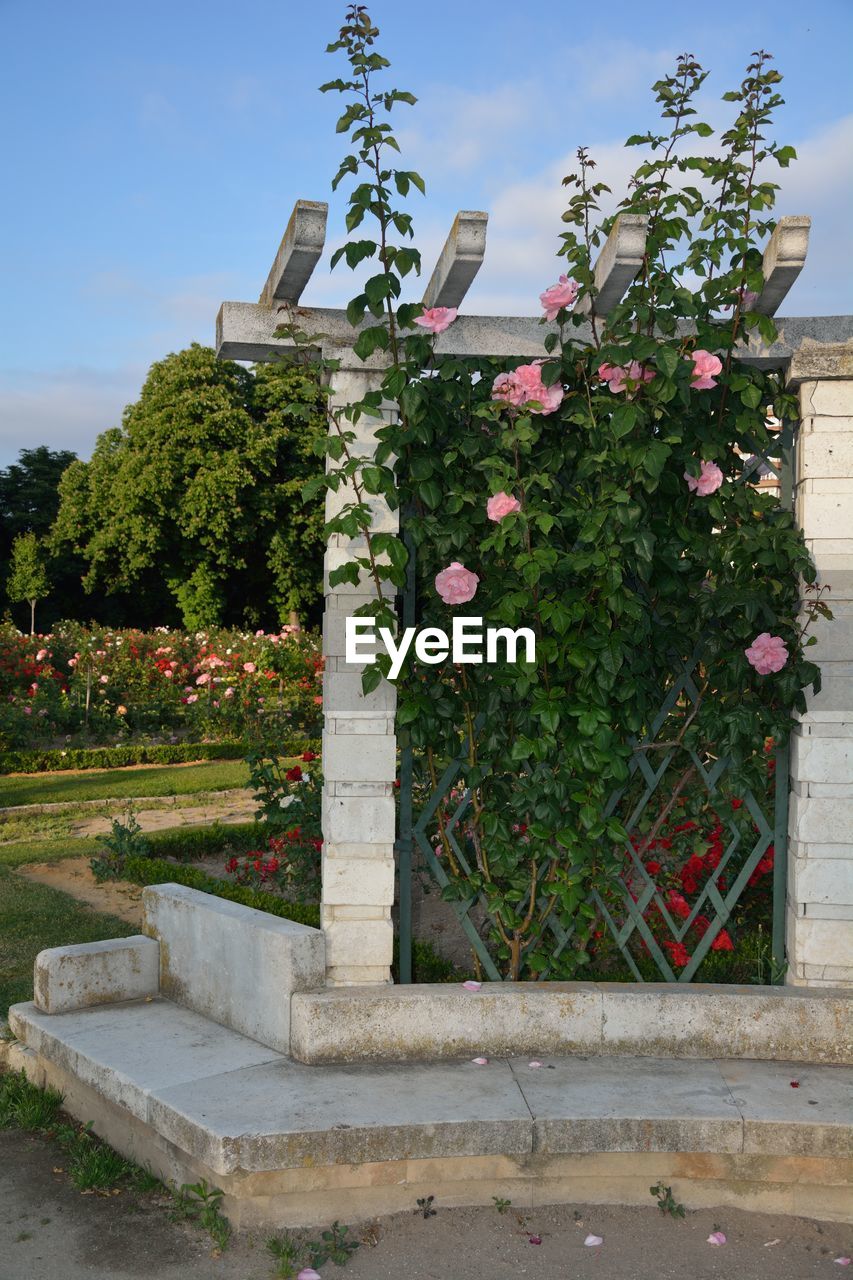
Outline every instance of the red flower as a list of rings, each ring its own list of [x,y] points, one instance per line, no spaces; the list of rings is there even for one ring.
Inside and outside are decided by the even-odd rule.
[[[682,942],[666,941],[663,945],[669,951],[671,960],[674,965],[678,967],[684,967],[690,962],[690,955]]]
[[[286,781],[297,782],[302,781],[303,773],[299,765],[296,765],[288,770],[285,775]]]
[[[649,874],[654,875],[660,872],[661,868],[661,864],[655,860],[651,860],[645,864],[645,869]]]
[[[225,864],[225,870],[230,873],[235,872],[239,866],[239,862],[237,858],[232,856]]]
[[[688,917],[691,909],[689,904],[680,892],[671,889],[667,894],[666,901],[669,908],[672,913],[680,918],[684,919]]]
[[[703,915],[698,915],[694,921],[694,925],[700,938],[705,934],[710,925],[709,920]]]
[[[734,810],[738,810],[743,806],[744,802],[742,799],[732,799],[731,804],[731,808]]]
[[[312,762],[318,758],[316,754],[310,751],[303,752],[302,758],[303,762],[309,763]]]
[[[720,863],[722,856],[722,846],[715,844],[704,857],[703,862],[705,867],[711,870],[715,869]]]
[[[673,828],[673,834],[685,831],[698,830],[697,823],[690,821],[686,821]]]
[[[734,951],[734,946],[732,941],[726,930],[721,930],[714,940],[711,945],[711,949],[715,951]]]

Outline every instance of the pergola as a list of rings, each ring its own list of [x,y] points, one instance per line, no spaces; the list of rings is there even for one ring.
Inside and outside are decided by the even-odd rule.
[[[817,564],[820,580],[831,587],[836,620],[815,629],[824,684],[796,728],[791,758],[792,793],[789,832],[788,933],[789,981],[812,986],[853,982],[853,416],[853,317],[779,318],[777,339],[768,346],[753,333],[740,349],[740,358],[763,368],[781,368],[800,394],[801,422],[795,449],[795,513]],[[394,724],[395,690],[387,681],[366,697],[361,690],[361,667],[344,662],[344,622],[371,597],[369,584],[328,586],[328,571],[364,551],[363,540],[331,536],[325,559],[322,914],[328,985],[362,985],[389,982],[393,940],[396,743]],[[348,405],[381,384],[385,357],[379,353],[362,362],[352,351],[359,330],[350,326],[344,310],[302,306],[301,299],[326,244],[327,204],[301,200],[296,203],[258,303],[223,302],[216,321],[216,352],[221,358],[267,362],[295,352],[294,340],[275,333],[294,310],[302,331],[321,336],[322,356],[339,361],[332,388],[332,405]],[[437,339],[436,355],[535,359],[546,355],[545,337],[556,329],[536,317],[463,315]],[[482,263],[486,248],[487,214],[459,211],[423,295],[424,305],[460,307]],[[647,221],[639,215],[621,215],[595,265],[595,311],[603,316],[620,300],[643,261]],[[810,218],[781,217],[763,255],[764,287],[752,310],[774,316],[805,264]],[[355,428],[360,453],[371,454],[376,420],[362,418]],[[397,514],[378,501],[374,529],[397,531]],[[327,519],[353,496],[345,488],[327,495]],[[579,341],[593,338],[589,322],[576,330]],[[395,406],[388,404],[381,417],[391,421]]]

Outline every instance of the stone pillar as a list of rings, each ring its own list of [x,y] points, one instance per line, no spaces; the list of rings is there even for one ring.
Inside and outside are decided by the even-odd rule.
[[[325,601],[323,626],[324,700],[322,830],[323,834],[321,922],[326,942],[326,981],[328,985],[355,985],[390,982],[393,945],[394,865],[396,748],[395,727],[396,691],[384,679],[375,691],[365,697],[360,686],[363,664],[345,663],[345,619],[376,595],[372,581],[364,575],[358,586],[346,583],[329,588],[328,576],[332,569],[367,551],[365,539],[331,536],[325,556]],[[375,357],[363,364],[348,349],[324,350],[324,356],[341,361],[340,369],[332,375],[332,407],[354,403],[381,382],[382,366]],[[376,426],[393,419],[393,412],[383,412],[382,419],[362,418],[357,424],[341,423],[358,436],[349,449],[365,456],[373,456]],[[397,532],[398,519],[383,500],[374,499],[374,531]],[[326,494],[326,519],[330,519],[347,502],[355,500],[351,487]]]
[[[833,621],[819,619],[810,632],[819,640],[807,653],[822,669],[821,693],[809,696],[807,712],[801,717],[792,739],[787,922],[788,982],[800,986],[853,986],[853,344],[802,350],[792,360],[791,377],[799,386],[801,421],[795,457],[795,512],[817,565],[819,583],[831,587],[827,598],[834,615]]]

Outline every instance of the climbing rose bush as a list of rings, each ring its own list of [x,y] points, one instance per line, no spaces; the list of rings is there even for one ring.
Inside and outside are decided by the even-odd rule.
[[[372,580],[377,596],[367,611],[393,626],[386,584],[402,589],[413,552],[420,623],[449,629],[456,611],[473,599],[485,625],[535,629],[536,663],[422,667],[411,660],[398,681],[398,736],[412,752],[424,792],[432,796],[446,767],[455,772],[453,796],[438,805],[426,852],[448,898],[480,901],[489,960],[504,977],[573,977],[588,963],[596,931],[616,931],[630,910],[633,876],[661,912],[666,902],[632,840],[657,841],[682,799],[708,817],[720,791],[740,798],[752,787],[766,801],[765,736],[782,744],[818,670],[806,660],[797,583],[814,581],[814,569],[789,509],[753,484],[756,461],[782,454],[779,424],[793,419],[797,407],[776,373],[740,361],[744,337],[773,341],[774,321],[749,308],[762,287],[762,247],[774,226],[772,167],[794,159],[793,149],[769,140],[780,77],[763,51],[753,56],[740,86],[725,96],[733,118],[718,138],[696,109],[706,72],[688,55],[653,87],[662,122],[627,141],[642,152],[624,197],[611,199],[585,148],[579,148],[556,248],[565,270],[539,294],[544,356],[532,361],[447,356],[442,333],[456,320],[401,300],[420,264],[405,200],[424,180],[401,165],[388,114],[413,95],[376,85],[388,63],[374,48],[378,33],[364,6],[353,6],[331,51],[347,55],[349,75],[323,86],[347,99],[337,128],[352,142],[333,183],[354,179],[346,220],[351,238],[335,255],[353,267],[370,260],[374,271],[347,308],[361,358],[386,353],[384,385],[343,410],[329,408],[331,469],[305,492],[351,484],[353,497],[327,525],[328,533],[365,538],[367,551],[331,573],[332,583]],[[621,303],[596,316],[594,262],[619,214],[643,215],[647,224],[645,258]],[[399,421],[376,427],[376,457],[359,458],[354,426],[390,400],[399,404]],[[740,842],[728,884],[743,882],[767,851],[767,836]],[[372,528],[376,495],[403,511],[407,541]],[[719,919],[709,920],[698,947],[725,950],[735,899],[726,896]],[[721,873],[704,861],[691,865],[698,894]],[[376,687],[389,663],[383,657],[363,675],[365,690]],[[659,949],[658,968],[671,977],[683,958]],[[282,330],[299,340],[298,316],[292,314]]]

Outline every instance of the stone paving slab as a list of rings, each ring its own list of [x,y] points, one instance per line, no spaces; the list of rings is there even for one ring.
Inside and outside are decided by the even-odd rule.
[[[15,1005],[9,1011],[10,1029],[33,1050],[69,1072],[139,1118],[147,1121],[149,1095],[153,1090],[190,1081],[197,1088],[205,1077],[282,1058],[275,1051],[164,999],[147,1001],[123,1003],[54,1015],[42,1014],[33,1004]]]
[[[741,1152],[743,1137],[743,1120],[718,1064],[714,1061],[604,1058],[545,1060],[540,1068],[518,1059],[510,1064],[534,1119],[533,1151],[546,1153],[644,1151]]]
[[[150,1099],[149,1122],[166,1138],[223,1173],[239,1169],[255,1172],[304,1166],[477,1155],[526,1155],[531,1151],[531,1115],[508,1063],[497,1061],[484,1068],[471,1063],[373,1067],[308,1067],[288,1061],[280,1061],[154,1092]]]
[[[751,1063],[727,1061],[718,1064],[723,1077],[743,1118],[743,1151],[749,1153],[772,1154],[776,1145],[783,1140],[786,1152],[793,1154],[848,1158],[853,1156],[853,1069],[828,1070],[789,1062],[765,1063],[759,1076],[750,1071]]]

